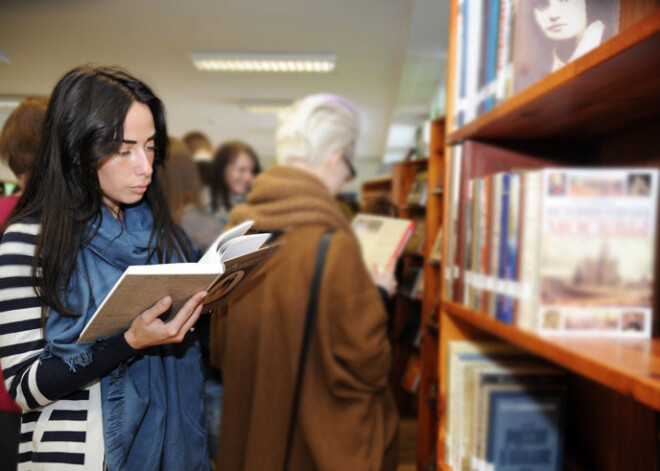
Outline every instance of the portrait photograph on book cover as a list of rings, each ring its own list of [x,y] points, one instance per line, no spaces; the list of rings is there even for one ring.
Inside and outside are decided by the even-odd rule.
[[[517,3],[516,20],[514,38],[514,92],[517,93],[572,61],[594,49],[618,32],[619,22],[620,0],[522,0]]]

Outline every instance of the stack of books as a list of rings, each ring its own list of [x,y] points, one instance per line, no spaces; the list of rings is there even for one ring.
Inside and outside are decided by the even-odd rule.
[[[566,395],[565,376],[562,372],[537,360],[509,345],[493,342],[477,342],[455,341],[448,343],[446,429],[445,444],[445,462],[457,471],[508,470],[545,471],[560,471],[562,464],[563,442]]]

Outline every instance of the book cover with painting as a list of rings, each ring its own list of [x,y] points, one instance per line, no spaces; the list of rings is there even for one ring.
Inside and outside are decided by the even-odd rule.
[[[658,170],[639,168],[635,169],[547,169],[543,171],[543,185],[540,260],[539,267],[539,330],[544,333],[607,335],[646,337],[651,335],[652,311],[652,291],[654,279],[658,186]]]

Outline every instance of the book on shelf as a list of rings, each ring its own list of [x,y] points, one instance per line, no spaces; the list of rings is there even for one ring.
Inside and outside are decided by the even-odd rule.
[[[493,469],[505,471],[517,471],[522,469],[532,471],[559,471],[563,469],[563,437],[566,391],[562,388],[534,388],[522,387],[514,388],[490,389],[485,392],[487,407],[486,469]]]
[[[480,217],[471,188],[480,188],[487,179],[479,178],[468,181],[464,229],[465,247],[462,267],[465,287],[462,302],[471,309],[479,310],[504,322],[545,334],[650,337],[652,324],[652,294],[654,282],[658,184],[658,170],[648,168],[563,168],[551,167],[541,170],[498,173],[491,177],[495,184],[489,196],[494,213],[489,242],[481,240],[482,233],[471,220]],[[481,252],[493,263],[488,270],[474,260]],[[484,297],[496,303],[480,303]],[[482,203],[480,208],[488,208],[490,204]]]
[[[526,355],[515,347],[498,342],[481,342],[453,341],[447,343],[447,397],[445,451],[445,462],[451,466],[456,466],[459,457],[460,439],[460,415],[462,410],[454,398],[463,397],[463,377],[461,369],[463,364],[467,361],[484,361],[490,358],[513,359]]]
[[[469,469],[493,469],[494,463],[488,461],[487,454],[487,441],[492,432],[489,428],[489,421],[490,393],[494,391],[506,391],[539,390],[562,391],[566,388],[565,373],[555,368],[541,364],[534,360],[529,360],[516,363],[510,362],[474,368],[473,372],[474,402],[472,403],[473,415],[470,432],[469,447],[466,458]],[[561,447],[556,459],[561,463]]]
[[[429,256],[429,260],[433,263],[438,264],[442,263],[443,238],[443,229],[444,228],[440,227],[437,233]]]
[[[423,255],[424,248],[426,237],[426,222],[425,218],[415,218],[414,221],[415,226],[412,234],[406,245],[405,249],[405,253],[412,254]]]
[[[197,263],[181,263],[129,266],[98,307],[81,333],[78,343],[90,343],[100,337],[112,335],[127,329],[135,318],[168,294],[172,299],[171,315],[176,314],[189,298],[196,293],[203,290],[209,292],[204,301],[206,311],[226,303],[258,269],[277,246],[261,247],[270,238],[270,234],[246,234],[254,221],[247,221],[220,235]]]
[[[402,253],[413,233],[415,225],[412,220],[360,213],[355,216],[351,224],[357,237],[366,266],[370,269],[375,266],[381,269],[391,267]]]
[[[492,237],[483,242],[479,256],[482,263],[478,263],[480,275],[485,275],[488,270],[497,270],[500,259],[494,267],[492,257],[499,257],[501,251],[494,249],[492,239],[496,238],[496,248],[501,246],[500,230],[502,225],[494,223],[501,220],[501,204],[496,202],[496,208],[492,204],[495,187],[501,192],[502,175],[512,168],[523,169],[536,169],[554,165],[556,161],[552,157],[569,153],[574,151],[564,146],[547,146],[542,155],[532,155],[522,150],[506,148],[496,145],[473,141],[466,142],[452,147],[450,163],[451,167],[450,198],[447,218],[449,222],[448,259],[445,264],[445,278],[447,289],[447,298],[463,303],[470,298],[470,286],[473,281],[474,270],[467,270],[476,254],[472,247],[473,222],[478,223],[475,217],[479,216],[478,226],[480,233],[475,240],[481,239],[487,233]],[[479,198],[478,205],[474,205],[470,181],[488,176],[493,174],[492,181],[479,190],[486,198]],[[496,306],[496,296],[486,296],[485,301],[494,314]]]
[[[404,372],[401,379],[401,387],[406,391],[412,394],[416,394],[418,390],[421,376],[421,360],[419,355],[413,354],[408,358]]]
[[[540,250],[536,279],[522,279],[536,289],[532,294],[538,302],[537,330],[544,333],[607,335],[650,337],[652,321],[652,298],[654,285],[658,183],[658,169],[635,168],[631,169],[547,169],[542,172]]]
[[[406,205],[416,205],[423,206],[426,204],[428,188],[428,171],[424,170],[418,170],[416,173],[406,198]]]
[[[454,111],[454,128],[460,127],[493,108],[499,103],[581,56],[596,48],[619,31],[620,0],[586,0],[582,2],[551,2],[541,5],[536,2],[505,0],[458,0],[455,24]]]
[[[399,342],[409,347],[419,348],[421,339],[421,333],[422,329],[421,322],[421,304],[413,302],[407,310],[406,316],[403,323],[398,339]]]
[[[596,48],[618,32],[619,26],[620,0],[586,0],[582,2],[572,2],[566,5],[562,9],[552,8],[543,9],[535,6],[533,2],[515,2],[515,14],[513,56],[514,75],[513,80],[513,92],[517,93],[551,73]]]
[[[445,462],[455,470],[508,469],[498,467],[493,458],[493,450],[498,449],[497,456],[502,459],[501,444],[513,439],[516,435],[506,435],[512,422],[499,417],[491,422],[493,410],[500,412],[494,403],[495,393],[514,393],[521,398],[522,409],[528,414],[542,414],[547,405],[537,399],[541,396],[546,395],[563,399],[565,394],[565,375],[559,370],[543,363],[516,348],[497,342],[479,342],[457,341],[448,343],[449,367],[447,401],[446,442]],[[518,457],[525,466],[540,465],[529,469],[538,470],[557,469],[557,463],[561,463],[562,424],[564,407],[563,403],[553,411],[556,428],[551,430],[547,424],[543,432],[545,439],[541,440],[540,436],[520,448],[521,453]],[[536,421],[529,423],[538,429],[542,426]],[[531,457],[538,451],[536,463]],[[514,456],[510,454],[505,458],[509,460]],[[555,467],[543,467],[544,463]]]
[[[408,298],[417,300],[421,299],[423,292],[423,271],[422,267],[412,266],[404,274],[399,287],[399,293],[403,296]]]

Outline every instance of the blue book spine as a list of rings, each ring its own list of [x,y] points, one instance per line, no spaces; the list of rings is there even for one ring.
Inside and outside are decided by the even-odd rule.
[[[486,461],[498,471],[561,471],[563,462],[563,439],[565,404],[565,390],[559,389],[540,389],[519,390],[491,390],[487,399],[489,403],[488,425],[486,447]]]
[[[520,187],[520,174],[511,174],[509,178],[508,218],[507,223],[508,224],[506,242],[507,246],[506,250],[505,273],[504,279],[512,282],[516,281],[518,258],[519,209]],[[513,324],[514,297],[507,295],[504,299],[500,320],[508,324]]]
[[[468,26],[469,22],[468,13],[469,0],[465,0],[462,4],[462,13],[463,23],[461,51],[460,50],[461,58],[460,85],[460,97],[464,100],[466,97],[467,83],[467,60],[468,42],[469,38],[468,33]]]
[[[498,278],[502,280],[506,279],[506,266],[508,243],[508,219],[510,183],[510,174],[506,173],[502,175],[501,215],[500,222],[500,234],[498,274]],[[501,320],[506,308],[505,304],[506,296],[498,292],[496,300],[496,318]]]
[[[497,67],[498,42],[499,32],[500,0],[490,0],[488,7],[488,46],[486,72],[486,81],[488,89],[485,102],[485,110],[487,111],[493,108],[495,104],[495,83]]]

